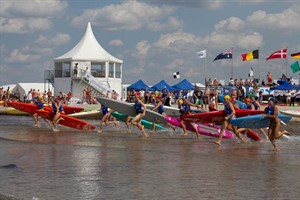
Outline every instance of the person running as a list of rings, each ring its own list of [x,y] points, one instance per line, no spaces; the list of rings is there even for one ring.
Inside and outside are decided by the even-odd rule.
[[[253,95],[251,96],[250,97],[251,102],[254,107],[254,110],[260,110],[261,108],[261,106],[259,102],[258,101],[258,97],[254,97]],[[267,138],[265,139],[268,139],[268,135],[266,133],[263,128],[259,128],[258,130]]]
[[[222,140],[223,136],[225,130],[229,123],[230,124],[231,124],[232,129],[235,135],[243,142],[245,142],[245,141],[241,136],[237,129],[237,127],[232,125],[230,122],[230,120],[235,119],[235,110],[233,106],[233,105],[230,100],[232,98],[228,95],[225,95],[224,98],[224,110],[226,114],[226,116],[224,118],[224,122],[222,124],[220,133],[219,138],[216,142],[215,140],[215,144],[220,145],[221,145]]]
[[[158,112],[159,113],[163,115],[164,116],[166,116],[166,114],[164,110],[164,105],[159,97],[157,100],[157,105],[152,109],[153,111],[157,110]],[[156,122],[153,122],[153,127],[152,132],[154,132],[155,134],[156,130]],[[173,130],[174,132],[175,130],[175,126],[169,123],[167,123],[167,126],[171,127]]]
[[[34,100],[34,104],[37,105],[37,110],[43,110],[44,108],[44,102],[42,100],[42,96],[41,98],[39,97],[35,97]],[[34,126],[38,127],[40,126],[39,121],[39,115],[36,113],[33,114],[34,122],[35,120]]]
[[[142,118],[145,116],[146,111],[146,107],[140,98],[140,96],[139,92],[136,92],[135,95],[135,99],[134,106],[137,115],[132,119],[130,123],[133,125],[137,126],[141,131],[143,135],[141,136],[147,138],[148,136],[149,135],[145,132],[144,127],[141,123]]]
[[[281,126],[279,117],[278,116],[278,107],[276,106],[274,97],[270,97],[268,100],[268,106],[265,108],[263,116],[265,118],[269,118],[270,120],[269,128],[268,131],[268,135],[269,139],[273,146],[276,152],[280,150],[276,142],[276,139],[278,139],[283,135],[287,133],[287,131],[285,130],[281,132],[279,131]]]
[[[191,114],[191,110],[190,107],[192,106],[197,107],[198,110],[199,108],[204,112],[206,111],[199,105],[194,104],[188,101],[186,97],[184,97],[183,100],[178,101],[178,108],[179,108],[182,115],[187,115]],[[183,120],[181,120],[180,123],[182,127],[184,133],[183,134],[185,137],[187,134],[186,123],[187,123],[192,126],[196,133],[197,138],[199,138],[200,135],[197,128],[195,127],[195,123],[189,122],[187,122]]]
[[[35,97],[34,100],[34,104],[37,105],[38,109],[37,107],[37,110],[43,110],[44,108],[44,104],[45,102],[43,101],[43,97],[41,96],[37,97]],[[41,117],[36,113],[33,114],[33,115],[35,123],[34,126],[39,127],[40,127],[39,121],[39,117]],[[48,124],[51,129],[52,129],[51,123],[47,119],[43,118],[46,123]]]
[[[102,133],[103,129],[103,126],[104,124],[108,126],[108,125],[113,124],[114,124],[117,129],[119,126],[119,121],[115,120],[117,119],[111,116],[111,110],[103,105],[101,103],[101,109],[103,117],[102,118],[100,122],[100,127],[98,133]],[[113,120],[108,120],[111,118]]]
[[[57,98],[53,100],[52,98],[52,106],[53,118],[52,123],[55,131],[56,129],[57,131],[57,124],[60,120],[64,120],[63,119],[60,114],[64,114],[64,112],[63,107],[61,103],[61,100],[58,96]]]

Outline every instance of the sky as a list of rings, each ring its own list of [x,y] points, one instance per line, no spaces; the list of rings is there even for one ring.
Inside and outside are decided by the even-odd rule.
[[[29,82],[44,82],[44,70],[54,70],[54,63],[53,59],[64,54],[73,48],[79,41],[85,32],[87,23],[91,22],[94,35],[102,47],[112,55],[123,60],[123,84],[130,84],[142,79],[147,85],[153,85],[160,81],[164,80],[171,85],[176,84],[179,80],[173,78],[173,73],[179,71],[181,80],[185,78],[194,83],[204,83],[204,77],[228,81],[231,75],[231,69],[233,69],[233,78],[248,78],[249,70],[253,68],[255,78],[265,79],[266,75],[270,70],[274,78],[278,78],[287,71],[287,75],[299,80],[299,73],[291,74],[290,65],[297,60],[290,57],[291,53],[300,52],[300,0],[254,0],[250,1],[238,0],[118,0],[74,0],[70,1],[62,0],[0,0],[0,85]],[[287,59],[273,59],[266,61],[267,57],[276,51],[288,47],[288,54]],[[241,54],[252,51],[259,48],[259,60],[242,61]],[[216,55],[233,48],[233,59],[225,59],[213,61]],[[207,53],[206,58],[200,59],[195,53],[205,49]]]

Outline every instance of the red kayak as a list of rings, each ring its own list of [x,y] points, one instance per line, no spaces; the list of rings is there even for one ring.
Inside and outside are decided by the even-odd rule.
[[[15,102],[7,102],[8,105],[19,110],[32,114],[34,114],[37,109],[38,109],[37,105],[31,103]],[[64,105],[63,107],[65,114],[71,114],[79,112],[83,110],[84,110],[84,108],[71,106],[66,106]],[[50,110],[52,109],[51,106],[47,105],[48,106],[44,106],[45,110]]]
[[[95,130],[96,127],[93,125],[83,120],[79,120],[79,119],[62,114],[59,115],[64,119],[57,122],[62,125],[77,129],[82,130],[88,131]],[[36,110],[36,113],[42,117],[44,118],[52,121],[53,117],[53,113],[51,111],[45,110]]]
[[[180,116],[181,120],[184,120],[189,122],[208,123],[222,123],[224,120],[224,116],[225,118],[226,114],[224,110],[220,111],[216,111],[200,113],[192,114],[188,115],[184,115]],[[263,114],[265,112],[261,110],[235,110],[235,115],[237,118],[251,115]]]

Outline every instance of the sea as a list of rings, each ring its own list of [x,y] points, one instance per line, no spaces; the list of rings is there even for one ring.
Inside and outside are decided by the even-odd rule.
[[[255,200],[260,199],[269,200],[291,200],[299,198],[300,180],[300,121],[292,121],[282,127],[290,132],[291,136],[285,136],[277,141],[280,148],[280,152],[275,152],[270,142],[264,138],[260,141],[248,141],[247,145],[236,140],[224,139],[221,146],[213,144],[216,138],[201,135],[199,139],[191,132],[184,138],[180,127],[175,130],[168,129],[152,133],[148,130],[149,138],[142,138],[139,130],[133,127],[130,133],[122,122],[119,128],[112,126],[104,126],[104,132],[100,134],[96,131],[86,132],[59,126],[60,132],[53,132],[45,123],[41,122],[41,127],[33,127],[34,119],[30,116],[20,116],[0,115],[0,200],[61,200],[66,199],[71,200],[126,199],[151,200],[214,199]],[[100,120],[88,120],[99,128]]]

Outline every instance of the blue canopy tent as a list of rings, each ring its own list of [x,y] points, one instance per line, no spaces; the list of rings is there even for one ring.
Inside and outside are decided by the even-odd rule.
[[[278,85],[279,83],[280,85],[273,87],[270,88],[271,92],[273,90],[299,90],[300,88],[300,87],[295,86],[290,84],[289,82],[285,81],[277,81]]]
[[[193,90],[195,86],[185,79],[180,82],[172,86],[173,89],[176,90]]]
[[[143,89],[144,90],[148,87],[142,80],[138,80],[138,81],[127,87],[127,90],[137,90],[138,91]]]
[[[149,90],[155,90],[159,91],[163,90],[165,86],[166,86],[166,87],[168,91],[172,91],[173,89],[172,87],[163,80],[161,80],[161,81],[149,88]]]

